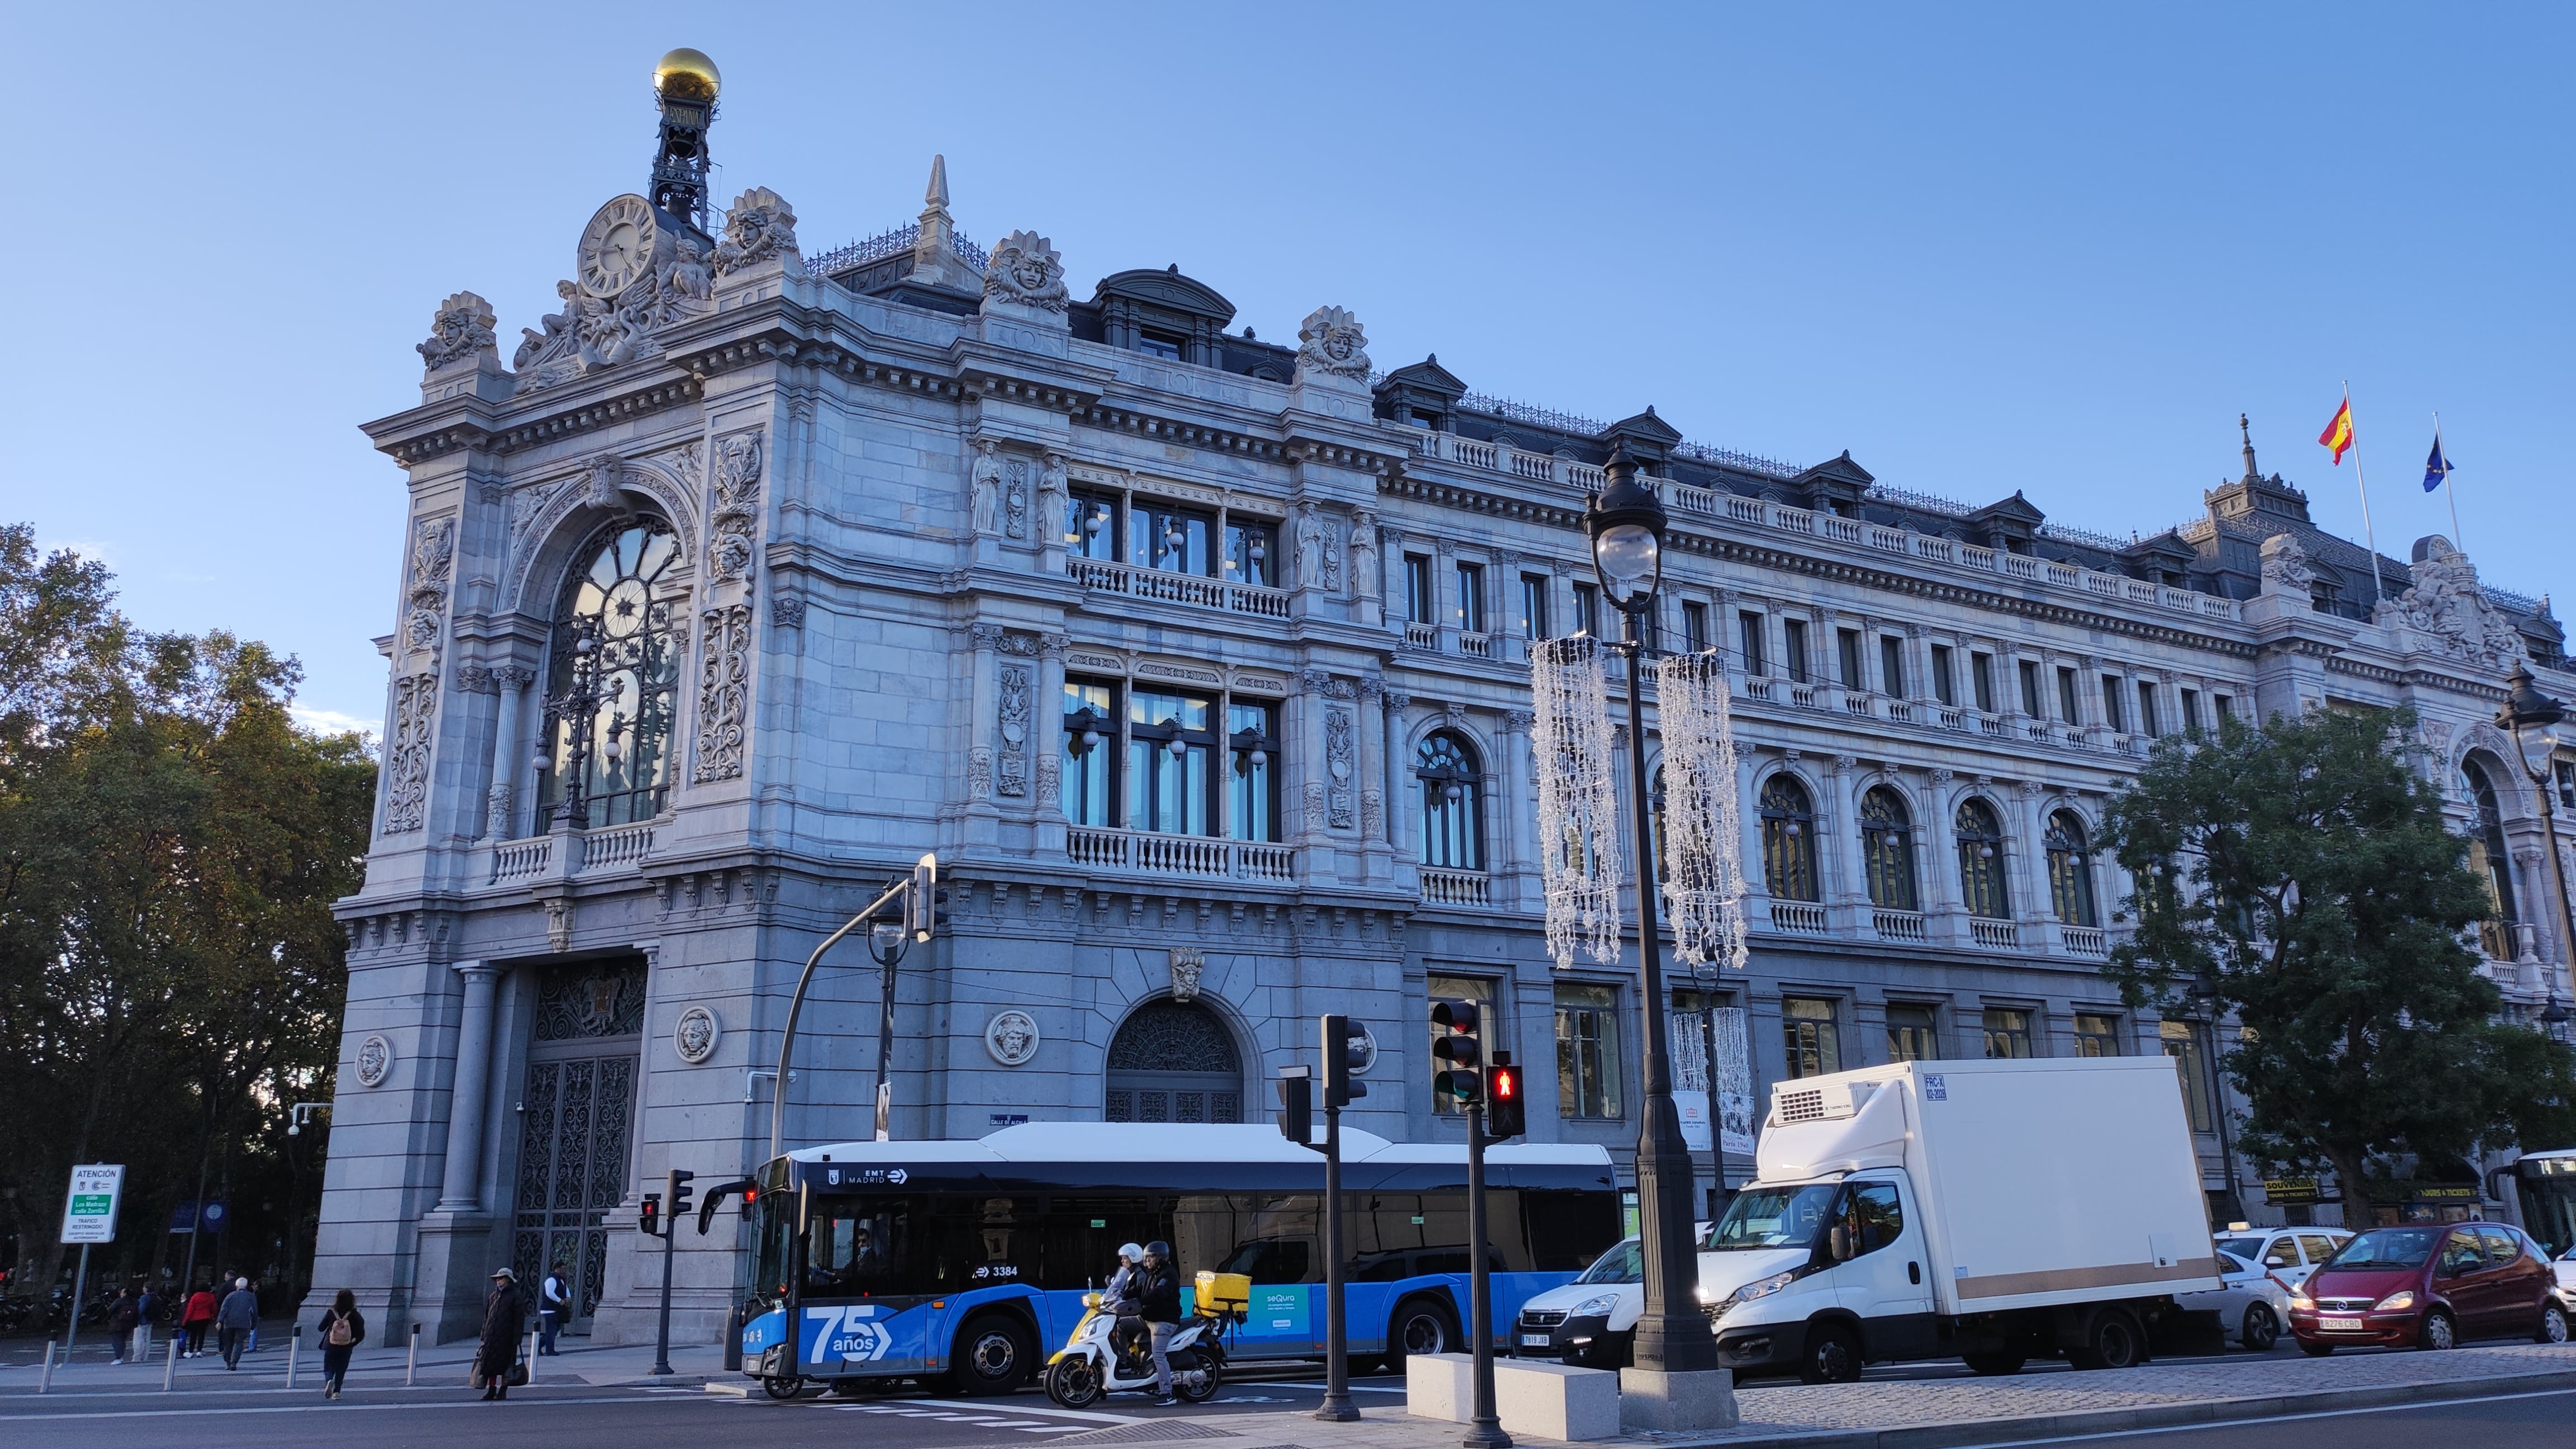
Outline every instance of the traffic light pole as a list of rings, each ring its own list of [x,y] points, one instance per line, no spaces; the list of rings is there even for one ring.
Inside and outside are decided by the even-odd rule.
[[[1492,1311],[1485,1174],[1485,1108],[1481,1100],[1466,1103],[1468,1182],[1468,1234],[1470,1241],[1470,1311],[1473,1322],[1470,1337],[1472,1392],[1471,1424],[1461,1441],[1465,1449],[1508,1449],[1514,1442],[1500,1427],[1496,1405]]]
[[[1313,1417],[1325,1422],[1354,1422],[1361,1417],[1352,1400],[1348,1385],[1347,1324],[1345,1311],[1346,1276],[1340,1123],[1341,1109],[1328,1095],[1326,1108],[1325,1185],[1325,1252],[1327,1259],[1327,1373],[1325,1397]]]
[[[648,1373],[654,1376],[668,1376],[676,1372],[669,1360],[670,1314],[673,1278],[674,1228],[675,1219],[666,1217],[660,1227],[665,1249],[661,1277],[656,1361]]]

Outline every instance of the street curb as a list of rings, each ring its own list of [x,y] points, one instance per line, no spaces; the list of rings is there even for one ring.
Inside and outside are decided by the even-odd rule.
[[[1656,1439],[1657,1449],[1958,1449],[1963,1446],[2079,1435],[2261,1420],[2326,1410],[2356,1409],[2490,1397],[2504,1394],[2576,1388],[2576,1369],[2543,1373],[2195,1401],[2186,1403],[1959,1421],[1930,1425],[1881,1429],[1812,1431],[1763,1437],[1713,1436]]]

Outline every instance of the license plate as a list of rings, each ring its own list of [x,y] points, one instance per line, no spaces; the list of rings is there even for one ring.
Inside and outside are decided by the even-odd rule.
[[[1546,1348],[1551,1346],[1551,1336],[1543,1334],[1523,1334],[1520,1338],[1521,1347],[1530,1348]]]
[[[2319,1330],[2326,1332],[2360,1332],[2364,1330],[2364,1320],[2357,1316],[2343,1316],[2321,1315],[2318,1321]]]

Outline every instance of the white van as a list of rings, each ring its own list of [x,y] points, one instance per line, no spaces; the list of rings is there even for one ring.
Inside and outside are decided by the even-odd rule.
[[[1630,1366],[1635,1329],[1643,1308],[1641,1239],[1631,1235],[1604,1253],[1572,1282],[1528,1299],[1512,1324],[1509,1352],[1516,1357],[1556,1360],[1580,1366],[1614,1369]],[[1694,1243],[1704,1243],[1712,1224],[1702,1220],[1694,1225]]]

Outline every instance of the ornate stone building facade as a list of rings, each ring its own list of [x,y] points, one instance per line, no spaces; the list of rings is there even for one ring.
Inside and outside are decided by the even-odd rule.
[[[490,306],[462,291],[437,308],[419,402],[367,427],[407,481],[412,516],[395,583],[384,779],[365,888],[346,902],[351,988],[316,1283],[357,1285],[383,1323],[470,1334],[491,1268],[564,1268],[598,1336],[650,1336],[652,1274],[631,1228],[642,1192],[673,1165],[719,1181],[766,1157],[772,1092],[786,1091],[791,1144],[867,1135],[877,1060],[876,973],[854,943],[824,969],[789,1083],[769,1072],[797,971],[821,938],[924,850],[948,872],[947,929],[897,974],[892,1124],[897,1138],[973,1136],[1019,1120],[1257,1120],[1327,1009],[1366,1022],[1377,1046],[1357,1124],[1401,1140],[1455,1135],[1428,1095],[1426,997],[1482,996],[1529,1063],[1532,1137],[1629,1146],[1637,1135],[1634,972],[1552,970],[1541,938],[1526,643],[1603,622],[1578,517],[1614,442],[1655,474],[1675,522],[1658,624],[1666,647],[1726,650],[1737,687],[1745,857],[1758,891],[1750,970],[1681,987],[1744,1013],[1753,1083],[1910,1055],[2174,1053],[2211,1128],[2208,1024],[2138,1019],[2100,980],[2126,886],[2089,845],[2102,808],[2161,735],[2277,711],[2403,701],[2423,712],[2424,767],[2451,789],[2499,892],[2490,968],[2520,1012],[2568,990],[2531,789],[2488,721],[2514,660],[2575,695],[2546,606],[2490,590],[2442,539],[2387,561],[2314,529],[2299,490],[2245,462],[2192,525],[2125,542],[2052,527],[2021,493],[1975,508],[1882,486],[1847,455],[1801,468],[1691,444],[1652,409],[1610,425],[1484,398],[1430,359],[1379,375],[1352,314],[1318,306],[1288,346],[1259,340],[1216,290],[1171,268],[1110,272],[1079,302],[1047,237],[1013,230],[987,255],[956,232],[937,167],[918,223],[818,258],[802,255],[789,203],[755,187],[712,225],[683,192],[610,199],[575,247],[576,277],[504,367]],[[680,1240],[678,1320],[692,1339],[715,1336],[737,1268],[724,1231]],[[2214,1134],[2203,1140],[2212,1191],[2233,1181]]]

